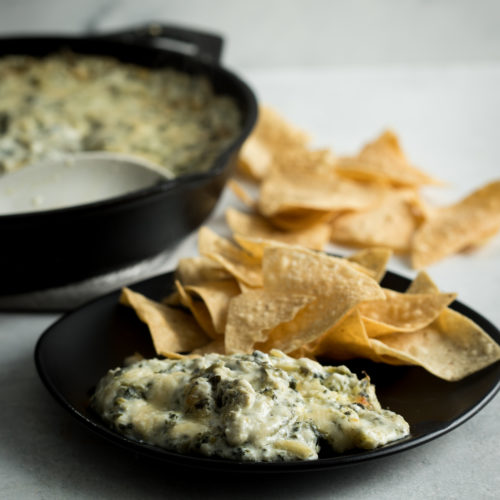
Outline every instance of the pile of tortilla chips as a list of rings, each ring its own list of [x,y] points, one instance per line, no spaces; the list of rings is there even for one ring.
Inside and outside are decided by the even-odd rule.
[[[258,196],[253,200],[238,183],[232,182],[233,189],[249,208],[249,214],[232,209],[227,212],[227,222],[232,229],[244,234],[304,245],[314,249],[323,249],[328,242],[363,248],[384,246],[400,254],[409,256],[413,267],[419,269],[426,267],[449,255],[481,245],[500,230],[500,181],[492,182],[451,206],[431,207],[422,200],[421,191],[425,186],[440,185],[441,182],[412,165],[405,155],[395,134],[389,130],[365,146],[353,157],[337,157],[328,149],[312,149],[308,135],[286,121],[269,107],[261,106],[256,128],[244,144],[239,157],[239,168],[258,184]]]
[[[391,251],[386,248],[364,249],[344,259],[298,246],[272,240],[234,235],[234,241],[223,238],[204,226],[199,232],[198,244],[200,256],[181,259],[176,270],[176,291],[159,303],[127,288],[123,290],[120,302],[135,309],[139,318],[147,324],[157,353],[169,357],[210,353],[249,353],[257,349],[266,352],[276,348],[295,357],[325,358],[334,361],[362,358],[397,365],[402,364],[419,365],[438,377],[451,381],[458,380],[499,360],[500,346],[474,322],[448,307],[457,295],[440,292],[425,273],[421,272],[404,293],[384,288],[380,285]]]

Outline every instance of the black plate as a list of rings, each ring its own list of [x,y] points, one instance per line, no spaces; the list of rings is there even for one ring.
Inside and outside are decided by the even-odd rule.
[[[500,389],[500,362],[457,382],[450,383],[435,377],[418,367],[396,367],[359,360],[346,364],[359,375],[365,369],[375,384],[381,404],[403,415],[410,425],[412,433],[408,438],[374,450],[350,452],[342,455],[323,454],[318,460],[274,463],[243,463],[226,460],[184,455],[130,440],[107,428],[89,408],[89,397],[98,380],[110,369],[120,365],[125,357],[137,352],[146,357],[154,357],[154,351],[147,329],[136,317],[132,310],[118,304],[119,290],[96,300],[64,316],[41,336],[35,349],[35,361],[41,379],[55,399],[86,427],[116,444],[149,457],[178,464],[208,469],[254,472],[279,472],[333,468],[362,462],[409,449],[433,439],[459,426],[485,406]],[[139,283],[131,288],[153,299],[159,299],[171,291],[173,286],[173,274],[169,273]],[[496,342],[500,343],[500,333],[497,328],[476,312],[457,301],[451,307],[464,314],[480,325]],[[401,291],[407,288],[409,280],[388,271],[382,283],[386,287]]]

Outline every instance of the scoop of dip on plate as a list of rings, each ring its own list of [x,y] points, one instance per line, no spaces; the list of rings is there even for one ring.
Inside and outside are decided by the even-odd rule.
[[[294,359],[274,349],[268,355],[257,350],[252,354],[238,354],[228,355],[210,354],[198,357],[177,359],[153,359],[136,361],[126,367],[111,369],[99,382],[92,400],[92,406],[111,427],[125,436],[172,451],[246,461],[284,461],[317,459],[321,443],[327,443],[334,452],[341,453],[354,448],[373,449],[409,435],[409,426],[402,416],[381,407],[368,376],[360,379],[345,366],[325,366],[306,358]]]

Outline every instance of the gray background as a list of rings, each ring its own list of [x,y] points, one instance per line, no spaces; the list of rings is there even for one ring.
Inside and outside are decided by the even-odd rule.
[[[34,30],[72,32],[91,31],[126,26],[133,22],[161,21],[174,22],[218,32],[227,37],[226,63],[241,69],[299,66],[397,64],[431,63],[442,64],[500,60],[500,2],[493,0],[257,0],[248,1],[228,0],[84,0],[1,0],[0,31],[6,33]]]
[[[255,89],[260,101],[271,104],[292,121],[311,132],[317,144],[342,153],[352,153],[388,125],[398,132],[408,156],[424,169],[449,182],[445,188],[426,191],[425,196],[437,203],[448,203],[500,175],[500,1],[439,0],[329,1],[324,0],[176,1],[130,0],[126,1],[0,0],[0,35],[27,32],[56,32],[77,33],[112,30],[149,21],[174,22],[223,34],[226,40],[223,63],[239,74]],[[347,498],[352,499],[391,498],[425,499],[498,498],[500,451],[500,400],[498,396],[476,416],[446,436],[418,448],[357,467],[332,472],[259,477],[211,476],[155,464],[128,454],[88,433],[55,403],[39,381],[33,362],[33,349],[40,334],[61,314],[0,311],[0,499],[102,498],[269,498],[284,499]],[[500,240],[498,236],[476,253],[453,256],[428,270],[442,289],[458,292],[459,298],[500,326]],[[179,257],[197,254],[195,233],[179,244],[173,253],[157,257],[152,273],[173,269]],[[223,209],[238,202],[227,190],[207,225],[220,232],[224,231]],[[414,274],[404,259],[393,257],[390,268],[410,277]],[[102,292],[122,284],[116,277],[108,277],[96,287]],[[81,298],[79,286],[59,292],[59,297]],[[131,282],[145,274],[142,266],[124,274]],[[39,302],[49,295],[43,292],[34,299]]]

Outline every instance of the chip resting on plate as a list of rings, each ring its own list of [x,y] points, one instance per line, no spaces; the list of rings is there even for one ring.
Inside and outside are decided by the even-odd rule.
[[[158,303],[128,289],[123,290],[122,303],[135,309],[139,318],[149,326],[156,351],[168,357],[200,355],[206,353],[250,353],[256,350],[267,352],[278,349],[292,356],[324,359],[331,363],[357,358],[366,358],[379,363],[420,366],[436,376],[450,381],[459,380],[499,360],[500,346],[473,321],[450,307],[457,296],[453,293],[441,292],[426,273],[420,272],[405,292],[385,288],[380,285],[391,251],[385,248],[359,250],[346,257],[335,256],[280,241],[249,237],[235,234],[233,241],[223,238],[206,227],[199,231],[200,247],[205,256],[182,259],[176,277],[177,299]],[[181,283],[183,275],[188,283]]]

